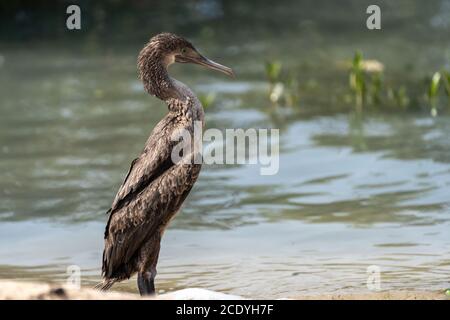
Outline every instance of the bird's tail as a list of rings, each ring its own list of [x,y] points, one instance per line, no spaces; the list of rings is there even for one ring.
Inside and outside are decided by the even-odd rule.
[[[94,286],[94,289],[102,291],[106,291],[109,290],[116,281],[115,279],[104,279],[103,281],[99,283]]]

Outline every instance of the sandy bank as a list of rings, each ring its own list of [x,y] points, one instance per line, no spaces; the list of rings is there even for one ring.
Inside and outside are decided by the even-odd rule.
[[[99,300],[112,299],[110,300],[140,299],[139,295],[135,294],[118,292],[109,292],[105,293],[99,292],[93,289],[85,288],[79,290],[64,286],[51,284],[9,281],[0,281],[0,300],[11,299],[19,300],[38,299],[66,299]],[[311,299],[328,300],[360,300],[364,299],[373,300],[446,300],[450,299],[445,293],[439,292],[387,291],[387,292],[353,294],[338,294],[285,297],[292,299],[313,300]],[[209,299],[214,300],[245,299],[241,297],[203,289],[191,288],[160,295],[155,298],[164,300],[169,299],[188,300]]]

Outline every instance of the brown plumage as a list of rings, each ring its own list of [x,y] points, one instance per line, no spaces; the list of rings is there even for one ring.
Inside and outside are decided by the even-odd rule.
[[[193,138],[194,121],[204,122],[204,113],[200,102],[188,87],[169,76],[166,68],[174,62],[199,64],[232,75],[232,70],[201,56],[191,43],[181,37],[165,32],[152,38],[139,54],[138,63],[139,75],[147,92],[166,102],[169,112],[156,126],[148,139],[141,155],[134,160],[109,210],[109,217],[105,231],[105,243],[102,270],[103,282],[96,287],[104,290],[109,289],[115,282],[130,278],[133,274],[138,273],[138,285],[141,295],[154,293],[154,282],[162,235],[170,220],[177,212],[192,188],[199,175],[201,164],[194,164],[195,153],[184,154],[182,161],[175,163],[171,159],[172,150],[178,142],[172,140],[175,133],[186,129]]]

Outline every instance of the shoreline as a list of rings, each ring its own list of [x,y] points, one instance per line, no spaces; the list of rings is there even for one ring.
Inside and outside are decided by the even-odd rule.
[[[203,289],[195,288],[185,289],[159,295],[149,298],[142,298],[137,294],[127,293],[114,291],[108,292],[102,292],[89,288],[76,289],[65,286],[53,284],[34,282],[27,282],[0,280],[0,300],[134,300],[138,299],[159,300],[240,300],[251,299],[251,297],[242,297]],[[388,291],[365,293],[333,294],[327,294],[292,296],[288,296],[282,299],[295,300],[450,300],[450,296],[446,295],[445,292],[423,291],[406,291],[397,290],[395,291]]]

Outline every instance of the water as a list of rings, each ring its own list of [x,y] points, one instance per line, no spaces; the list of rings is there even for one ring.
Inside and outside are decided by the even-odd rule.
[[[156,287],[162,292],[189,287],[199,287],[257,298],[340,292],[366,292],[367,266],[378,265],[382,273],[382,289],[440,290],[449,286],[450,258],[450,116],[444,112],[434,119],[426,112],[366,112],[360,114],[332,101],[331,84],[346,89],[346,75],[336,66],[359,48],[385,63],[388,69],[402,78],[415,79],[424,71],[448,63],[449,42],[439,41],[423,46],[424,37],[413,37],[401,25],[389,33],[362,38],[358,32],[337,38],[332,32],[314,28],[315,21],[300,29],[298,41],[272,35],[252,41],[222,39],[193,41],[208,55],[233,67],[238,75],[235,81],[195,66],[174,66],[172,74],[199,93],[215,92],[217,98],[213,106],[206,110],[207,127],[223,128],[280,127],[280,172],[273,176],[260,176],[258,166],[206,166],[181,212],[173,221],[163,240]],[[166,111],[163,104],[145,94],[136,78],[135,57],[142,44],[118,49],[85,51],[76,47],[34,42],[31,48],[18,45],[0,47],[0,155],[0,278],[65,282],[67,266],[75,264],[82,268],[82,283],[88,287],[99,281],[105,214],[132,160],[140,152],[149,132]],[[269,103],[262,69],[268,53],[284,61],[286,67],[299,67],[303,81],[318,81],[318,90],[303,94],[298,107],[277,110]],[[406,13],[408,20],[428,30],[436,27],[430,21],[440,12],[433,10],[428,20],[418,21]],[[116,286],[118,290],[135,291],[135,278]],[[399,57],[399,47],[415,49],[403,51]],[[404,66],[413,61],[414,69]]]

